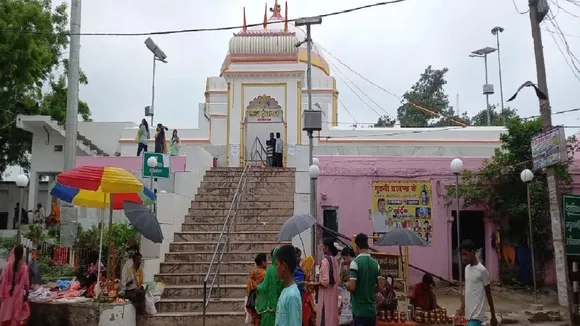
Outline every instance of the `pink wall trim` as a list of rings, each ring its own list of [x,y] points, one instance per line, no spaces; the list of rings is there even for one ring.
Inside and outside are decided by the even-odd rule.
[[[375,180],[389,181],[394,180],[431,180],[433,193],[431,197],[434,233],[433,242],[430,247],[413,247],[409,249],[411,263],[436,275],[450,280],[452,274],[451,245],[451,228],[453,220],[451,213],[456,206],[454,200],[449,208],[444,200],[445,186],[455,184],[455,178],[450,171],[450,162],[455,157],[388,157],[366,156],[319,156],[320,175],[317,184],[318,188],[318,216],[322,217],[322,206],[338,206],[339,232],[349,236],[362,232],[372,234],[372,223],[368,217],[368,212],[371,207],[371,183]],[[499,269],[496,251],[492,248],[490,239],[495,227],[492,221],[486,218],[484,213],[486,266],[494,280],[499,279]],[[463,159],[465,169],[477,170],[482,164],[485,158],[471,157]],[[580,181],[580,164],[574,162],[569,171],[574,175],[575,189]],[[554,266],[549,263],[546,283],[554,282]],[[410,268],[411,282],[418,282],[423,274]],[[381,248],[388,252],[397,252],[398,248]],[[476,206],[466,210],[483,210]]]
[[[100,157],[78,156],[76,159],[76,166],[112,166],[122,168],[132,172],[138,172],[142,170],[143,162],[143,157],[137,157]],[[172,156],[170,159],[172,172],[179,171],[185,171],[186,163],[186,156]]]

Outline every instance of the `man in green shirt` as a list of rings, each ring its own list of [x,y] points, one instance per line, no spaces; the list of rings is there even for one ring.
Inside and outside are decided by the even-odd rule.
[[[347,289],[351,293],[352,307],[354,326],[376,326],[377,315],[376,304],[376,297],[378,282],[380,275],[380,267],[377,261],[369,255],[368,235],[360,233],[355,238],[356,251],[358,255],[350,264],[350,279],[347,285]]]

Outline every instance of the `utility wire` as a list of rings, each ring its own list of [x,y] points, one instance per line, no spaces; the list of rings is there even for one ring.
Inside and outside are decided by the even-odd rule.
[[[557,48],[564,58],[566,63],[569,67],[573,73],[576,78],[580,81],[580,61],[574,54],[571,50],[565,35],[564,34],[558,23],[555,19],[550,19],[552,20],[548,20],[554,29],[554,33],[546,24],[546,28],[549,30],[552,38],[556,44]],[[562,49],[562,48],[554,35],[557,35],[560,40],[563,44],[565,49],[566,55]]]
[[[354,120],[355,124],[359,125],[357,120],[350,111],[344,104],[340,99],[340,98],[337,97],[338,102],[345,110],[350,117]],[[336,122],[334,123],[338,123],[340,122]]]
[[[512,2],[517,13],[518,12],[520,14],[526,14],[529,12],[529,8],[528,10],[524,12],[520,11],[515,1],[516,0],[512,0]]]
[[[0,30],[0,33],[21,33],[37,35],[62,35],[101,36],[145,36],[162,35],[179,34],[203,32],[208,32],[234,30],[239,30],[245,27],[253,27],[262,26],[263,22],[250,24],[244,26],[242,25],[207,28],[197,28],[189,29],[173,30],[150,32],[120,33],[83,33],[73,34],[69,32],[57,33],[45,33],[34,31],[7,29]],[[317,17],[325,18],[377,7],[404,2],[408,0],[392,0],[388,1],[383,1],[371,4],[360,6],[338,11],[312,16]],[[285,21],[278,21],[268,22],[268,24],[279,24],[287,22]],[[301,18],[296,18],[294,19],[288,19],[288,22],[294,22]]]

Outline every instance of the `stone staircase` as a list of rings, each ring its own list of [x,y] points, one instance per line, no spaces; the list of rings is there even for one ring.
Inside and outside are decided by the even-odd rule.
[[[182,231],[175,234],[174,240],[160,267],[160,272],[154,279],[166,283],[164,295],[157,305],[158,313],[139,322],[139,325],[202,325],[203,305],[203,283],[227,214],[244,168],[214,168],[206,173],[189,213],[182,227]],[[294,169],[252,167],[248,174],[246,191],[238,208],[235,227],[230,234],[230,253],[224,255],[220,268],[220,286],[218,299],[217,280],[211,292],[211,297],[206,313],[206,326],[236,326],[244,324],[245,314],[244,302],[247,277],[254,264],[253,260],[258,253],[269,253],[277,244],[277,234],[284,221],[294,214],[295,173]],[[214,273],[211,273],[207,286],[209,290]]]

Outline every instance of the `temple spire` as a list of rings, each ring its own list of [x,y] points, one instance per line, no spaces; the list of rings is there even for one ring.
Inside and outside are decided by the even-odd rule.
[[[287,32],[288,32],[288,5],[286,0],[285,5],[285,18],[284,31]]]
[[[267,13],[267,2],[265,5],[264,18],[263,23],[263,27],[266,28],[267,26],[267,20],[268,22]]]
[[[247,24],[246,17],[245,6],[243,9],[243,28],[242,30],[244,33],[247,32]]]

